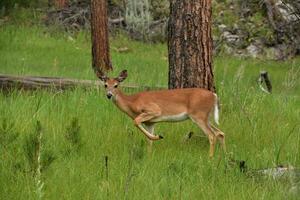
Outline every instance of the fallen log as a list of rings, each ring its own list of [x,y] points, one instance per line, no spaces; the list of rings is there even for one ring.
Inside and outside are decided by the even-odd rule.
[[[108,18],[109,23],[114,24],[120,24],[125,23],[125,19],[122,17],[114,19],[109,18],[109,20]]]
[[[73,88],[77,86],[86,87],[91,87],[92,85],[97,86],[101,85],[100,81],[82,80],[71,79],[67,78],[52,77],[48,77],[26,76],[18,76],[12,75],[0,74],[0,87],[2,90],[21,89],[27,90],[46,89],[64,90]]]
[[[85,88],[98,87],[103,85],[104,84],[100,81],[92,80],[82,80],[66,78],[58,77],[51,77],[29,76],[19,76],[3,74],[0,74],[0,90],[4,90],[7,91],[15,89],[30,90],[44,89],[57,90],[62,90],[73,89],[77,87]],[[123,88],[142,89],[148,90],[151,88],[147,86],[127,85],[122,85]],[[162,87],[154,87],[157,89],[162,89]]]

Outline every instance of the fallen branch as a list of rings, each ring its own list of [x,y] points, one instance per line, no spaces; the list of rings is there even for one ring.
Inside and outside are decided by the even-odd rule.
[[[74,88],[74,87],[79,86],[86,87],[97,86],[101,85],[100,81],[80,80],[63,78],[53,77],[47,77],[25,76],[20,76],[8,75],[0,74],[0,88],[3,90],[9,90],[14,88],[19,89],[29,90],[44,89],[49,89],[62,90]]]
[[[113,19],[109,18],[109,23],[114,24],[118,24],[125,23],[125,19],[123,17],[119,17],[121,18]]]
[[[82,80],[66,78],[56,77],[49,77],[27,76],[18,76],[12,75],[0,74],[0,90],[10,90],[15,89],[30,90],[45,89],[62,90],[73,89],[77,87],[85,88],[98,87],[103,85],[103,83],[99,81],[93,80]],[[163,89],[163,87],[151,87],[147,86],[127,85],[122,85],[123,88],[140,89],[148,90],[151,88],[159,89]]]

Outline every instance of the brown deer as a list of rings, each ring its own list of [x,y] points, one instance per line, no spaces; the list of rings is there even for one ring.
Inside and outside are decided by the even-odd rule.
[[[104,74],[98,72],[97,74],[98,78],[104,82],[107,98],[112,100],[115,105],[122,111],[132,118],[136,127],[140,129],[150,141],[159,140],[163,138],[162,136],[154,134],[154,124],[158,122],[176,122],[190,119],[200,127],[208,137],[210,145],[209,155],[211,158],[214,154],[215,145],[218,138],[225,152],[225,134],[220,130],[210,124],[209,121],[210,114],[214,111],[215,122],[218,124],[218,102],[217,95],[209,90],[198,88],[173,89],[171,90],[146,91],[130,95],[126,95],[118,88],[119,84],[127,78],[127,71],[123,70],[117,78],[109,78]]]

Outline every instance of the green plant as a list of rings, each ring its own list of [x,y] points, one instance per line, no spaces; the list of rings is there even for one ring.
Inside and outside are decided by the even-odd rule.
[[[37,169],[41,166],[39,166],[39,161],[41,153],[41,148],[42,142],[41,140],[42,128],[41,124],[38,120],[36,123],[34,132],[28,135],[25,140],[23,147],[28,163],[30,167],[30,171],[34,174],[36,174]]]
[[[5,117],[2,121],[0,128],[0,143],[1,147],[7,147],[18,138],[19,134],[19,133],[15,131],[15,123],[13,122],[8,122],[8,121]]]
[[[128,0],[126,4],[126,10],[125,17],[126,21],[129,31],[134,33],[141,34],[143,38],[143,39],[147,40],[147,36],[149,33],[150,29],[150,25],[153,19],[150,10],[150,4],[148,0]]]
[[[4,9],[4,13],[2,14],[8,14],[9,11],[13,8],[20,7],[18,6],[25,7],[36,6],[39,2],[39,0],[1,0],[0,3],[0,9]]]
[[[68,152],[72,151],[72,149],[75,149],[76,151],[80,151],[79,150],[82,145],[80,133],[80,128],[78,120],[78,118],[73,118],[70,124],[67,128],[65,135],[66,140],[70,143]]]
[[[219,160],[220,147],[216,152],[216,158],[208,159],[208,141],[194,124],[189,121],[174,124],[166,123],[157,126],[155,132],[162,134],[164,139],[153,144],[151,153],[147,153],[147,140],[134,126],[131,120],[117,109],[106,97],[103,89],[93,88],[87,89],[75,88],[74,90],[54,92],[48,91],[22,91],[16,90],[9,93],[0,93],[0,126],[6,118],[7,134],[19,133],[17,138],[8,145],[12,148],[0,148],[0,194],[7,199],[36,199],[36,180],[32,173],[27,173],[30,161],[26,155],[35,155],[36,131],[41,129],[42,141],[41,160],[53,160],[47,169],[42,163],[41,178],[45,185],[42,190],[44,199],[107,199],[107,190],[111,199],[272,199],[276,200],[289,198],[290,183],[266,179],[253,179],[240,172],[238,166],[228,167],[227,162],[223,157]],[[293,134],[289,135],[294,126],[299,124],[300,109],[299,98],[300,85],[298,69],[300,58],[281,62],[265,60],[214,56],[214,70],[216,86],[220,100],[220,127],[226,135],[228,153],[235,159],[246,160],[246,165],[251,169],[273,167],[280,151],[279,163],[300,167],[300,126],[295,127]],[[90,42],[89,33],[82,32],[70,42],[63,34],[54,36],[46,32],[43,27],[23,27],[12,25],[0,28],[0,73],[24,75],[59,76],[82,79],[96,79],[90,64]],[[111,39],[112,59],[115,68],[111,75],[116,76],[118,72],[124,69],[128,70],[128,84],[145,85],[152,89],[156,86],[167,87],[168,68],[166,44],[147,44],[131,40],[123,35],[117,35]],[[269,72],[273,87],[273,93],[268,95],[259,90],[256,81],[261,69]],[[79,153],[70,153],[66,159],[64,150],[70,148],[73,152],[76,148],[70,141],[79,141],[81,145]],[[67,130],[79,131],[79,139],[66,139]],[[127,46],[131,51],[124,53],[116,52],[113,47]],[[145,88],[124,88],[126,93],[134,93]],[[187,143],[181,141],[190,131],[195,133]],[[30,141],[28,145],[31,153],[24,147],[26,140]],[[37,117],[41,121],[40,129],[36,122]]]

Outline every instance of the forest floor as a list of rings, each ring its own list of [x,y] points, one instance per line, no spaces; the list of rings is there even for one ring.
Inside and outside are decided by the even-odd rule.
[[[85,90],[78,88],[74,90],[62,92],[46,91],[0,93],[0,199],[35,199],[39,198],[50,199],[275,199],[298,198],[289,191],[298,183],[290,178],[275,180],[267,177],[251,176],[241,172],[238,166],[229,166],[219,147],[213,160],[208,158],[209,144],[203,133],[190,121],[179,123],[161,123],[156,126],[156,132],[164,136],[163,140],[154,143],[152,153],[147,152],[147,140],[134,126],[132,121],[122,113],[106,98],[103,90],[96,88]],[[275,167],[281,164],[300,168],[300,128],[299,124],[300,108],[300,71],[300,58],[281,62],[219,56],[214,58],[215,81],[221,104],[220,121],[220,129],[225,132],[228,151],[227,157],[246,161],[246,165],[252,169]],[[37,26],[21,26],[7,25],[0,27],[0,73],[20,75],[54,76],[83,79],[96,79],[91,67],[90,33],[82,32],[71,35],[49,31],[48,28]],[[133,41],[120,34],[111,38],[111,51],[114,70],[112,75],[116,75],[123,69],[128,69],[128,78],[125,82],[137,85],[158,86],[166,87],[168,76],[167,51],[166,44],[149,44]],[[257,81],[261,69],[268,71],[273,85],[273,94],[267,94],[260,90]],[[191,139],[184,141],[185,136],[191,131],[195,133]],[[134,93],[139,89],[126,89],[125,93]],[[41,177],[36,173],[39,164],[41,167]],[[37,183],[38,179],[43,183],[43,187]],[[42,160],[38,165],[39,154]]]

